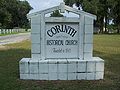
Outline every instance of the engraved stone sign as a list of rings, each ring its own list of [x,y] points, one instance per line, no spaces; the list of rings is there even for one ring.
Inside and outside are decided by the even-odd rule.
[[[78,26],[80,26],[76,23],[47,23],[46,26],[46,37],[45,44],[46,42],[45,46],[46,44],[45,50],[46,48],[46,58],[78,58],[78,54],[79,50],[78,52],[79,44],[79,40],[78,36],[79,30]]]
[[[103,79],[104,73],[104,60],[98,57],[93,57],[93,22],[96,18],[96,16],[92,14],[66,6],[63,2],[58,6],[57,6],[44,10],[30,14],[27,15],[28,19],[30,19],[31,23],[31,40],[32,44],[31,51],[31,58],[25,58],[21,59],[19,63],[20,67],[20,79],[45,80],[96,80]],[[54,11],[59,10],[62,14],[66,11],[68,11],[76,14],[80,16],[78,17],[45,17],[45,15]]]

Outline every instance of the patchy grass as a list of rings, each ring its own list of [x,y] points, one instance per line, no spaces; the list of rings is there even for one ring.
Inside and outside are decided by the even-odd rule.
[[[104,59],[105,61],[105,80],[109,83],[111,83],[111,85],[112,86],[108,87],[108,89],[109,90],[120,90],[120,35],[95,35],[94,38],[94,56],[98,56]],[[109,89],[109,88],[113,88],[111,89]]]
[[[20,43],[7,45],[2,48],[0,48],[0,90],[120,90],[120,35],[95,35],[94,38],[94,56],[98,56],[104,59],[105,61],[105,76],[104,80],[92,81],[86,81],[82,80],[78,81],[40,81],[24,80],[20,80],[19,77],[19,60],[24,57],[31,57],[30,54],[30,48],[31,46],[30,41],[25,41]]]

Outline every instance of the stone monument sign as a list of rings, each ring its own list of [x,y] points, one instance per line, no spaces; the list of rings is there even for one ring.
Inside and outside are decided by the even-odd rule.
[[[96,18],[96,16],[89,13],[66,6],[63,2],[59,6],[55,6],[55,7],[44,10],[27,15],[30,20],[31,18],[31,27],[32,31],[31,33],[32,43],[31,58],[23,58],[20,62],[20,79],[44,80],[96,80],[103,79],[104,71],[104,60],[98,57],[93,57],[93,22]],[[45,17],[45,15],[54,11],[59,9],[62,14],[66,11],[68,11],[76,14],[80,16],[75,18],[71,17]]]

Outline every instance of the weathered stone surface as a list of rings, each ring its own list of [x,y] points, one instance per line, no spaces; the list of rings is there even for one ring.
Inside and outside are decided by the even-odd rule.
[[[104,62],[101,58],[95,57],[91,60],[81,60],[75,59],[71,60],[67,59],[67,60],[65,59],[61,61],[56,59],[56,60],[52,61],[54,60],[35,60],[37,61],[33,60],[31,62],[30,58],[25,58],[20,61],[23,63],[20,63],[20,68],[21,66],[23,71],[20,70],[20,78],[23,79],[41,80],[87,80],[85,79],[90,80],[96,80],[103,79],[104,72],[103,67],[104,69]],[[25,69],[27,68],[22,66],[26,64],[26,62],[29,63],[27,67],[30,67],[27,69]],[[97,67],[101,66],[100,67],[100,68]],[[102,71],[101,69],[102,67]]]
[[[96,80],[103,79],[104,71],[104,62],[101,58],[97,57],[93,57],[93,20],[97,17],[93,15],[86,12],[75,9],[67,6],[63,3],[58,6],[41,11],[28,15],[28,16],[31,20],[32,31],[32,35],[31,40],[32,38],[32,47],[31,54],[32,52],[32,57],[28,59],[22,59],[20,65],[20,79],[42,80]],[[76,14],[81,17],[72,18],[74,17],[45,17],[46,14],[54,11],[56,10],[60,10],[61,12],[65,12],[65,10],[69,11]]]

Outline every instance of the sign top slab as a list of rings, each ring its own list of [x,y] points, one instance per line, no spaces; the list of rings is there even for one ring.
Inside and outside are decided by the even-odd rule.
[[[96,20],[96,16],[92,14],[85,12],[81,10],[78,10],[74,8],[68,6],[67,7],[63,1],[62,4],[61,2],[59,6],[57,6],[50,8],[40,11],[32,13],[27,15],[28,19],[29,19],[36,16],[40,14],[47,14],[52,12],[56,10],[60,10],[61,13],[64,13],[66,11],[64,10],[74,13],[78,15],[85,16],[86,16],[93,19],[94,20]]]

